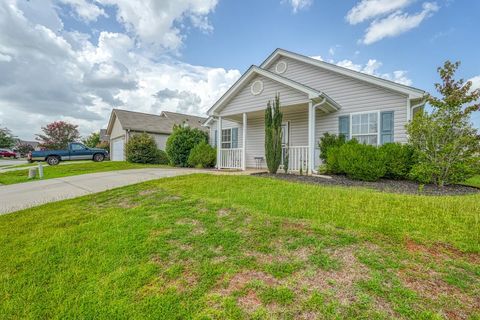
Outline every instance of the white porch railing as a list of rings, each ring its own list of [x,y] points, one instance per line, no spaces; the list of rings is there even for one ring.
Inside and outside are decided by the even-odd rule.
[[[220,149],[220,157],[219,168],[222,169],[242,169],[242,153],[243,149],[241,148],[232,148],[230,149]]]
[[[289,153],[288,166],[288,171],[300,171],[301,168],[304,173],[306,173],[309,167],[308,158],[309,160],[308,153],[308,146],[289,146],[288,149]],[[285,153],[287,149],[286,147],[283,147],[282,152],[282,163],[281,167],[283,168],[283,165],[285,157]]]

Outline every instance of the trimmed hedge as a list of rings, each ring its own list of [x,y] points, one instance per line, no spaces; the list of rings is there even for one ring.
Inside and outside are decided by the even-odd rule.
[[[338,149],[338,165],[341,171],[349,177],[353,179],[367,181],[376,181],[385,175],[386,169],[385,159],[383,155],[377,147],[359,143],[354,140],[345,144]]]
[[[332,148],[336,148],[340,147],[347,142],[346,138],[343,134],[339,135],[331,134],[327,132],[320,138],[319,144],[320,154],[320,158],[323,162],[327,161],[328,155],[328,151]]]
[[[206,141],[202,141],[193,148],[190,153],[188,160],[188,165],[193,167],[200,168],[210,168],[215,166],[217,153],[215,148],[211,147]]]
[[[188,159],[190,155],[191,150],[199,143],[208,141],[208,134],[205,132],[198,129],[193,129],[187,126],[174,126],[173,132],[169,137],[166,144],[166,152],[171,164],[177,166],[184,167],[188,167]]]
[[[386,167],[386,172],[384,176],[385,178],[394,179],[405,179],[407,178],[414,163],[413,157],[414,153],[413,149],[410,145],[397,143],[387,143],[378,148],[380,152],[384,158]]]

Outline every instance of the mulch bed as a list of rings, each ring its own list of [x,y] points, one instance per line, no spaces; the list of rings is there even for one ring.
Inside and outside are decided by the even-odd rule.
[[[434,185],[424,185],[422,191],[420,192],[420,184],[412,181],[400,180],[394,180],[382,179],[376,182],[369,182],[353,180],[341,175],[316,176],[312,176],[278,173],[274,175],[265,172],[251,174],[256,176],[265,177],[304,183],[324,185],[334,186],[357,187],[364,187],[374,189],[385,192],[389,192],[406,194],[427,195],[437,196],[448,195],[462,195],[480,193],[480,189],[474,187],[459,185],[451,185],[440,188]]]

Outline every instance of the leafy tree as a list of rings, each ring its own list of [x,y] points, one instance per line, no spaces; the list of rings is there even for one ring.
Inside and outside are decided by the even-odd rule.
[[[327,157],[328,151],[331,148],[336,147],[340,147],[344,144],[345,144],[347,140],[345,136],[342,134],[338,135],[332,134],[328,133],[324,133],[319,142],[320,156],[319,156],[322,161],[325,162],[327,161]]]
[[[133,135],[128,141],[126,145],[126,158],[128,162],[137,163],[145,163],[156,164],[160,163],[160,151],[157,147],[156,143],[153,137],[146,133],[142,133]]]
[[[280,99],[279,95],[276,95],[275,100],[273,106],[272,106],[270,101],[268,102],[265,114],[265,149],[266,161],[269,172],[275,175],[280,165],[282,156],[282,122],[283,116],[280,110]]]
[[[480,167],[480,137],[471,124],[471,115],[480,110],[478,100],[480,96],[480,90],[471,90],[472,83],[454,79],[455,73],[461,63],[446,61],[443,67],[437,68],[443,83],[435,83],[436,90],[441,94],[441,99],[428,95],[428,101],[433,109],[431,113],[423,111],[417,113],[411,123],[407,125],[410,143],[413,147],[417,158],[417,163],[413,166],[410,175],[415,179],[425,183],[434,183],[440,186],[463,181],[478,172]]]
[[[106,141],[102,142],[101,142],[96,145],[97,148],[105,149],[106,151],[110,152],[110,146],[109,142],[104,142]]]
[[[100,136],[99,132],[93,132],[86,138],[81,141],[88,147],[93,148],[100,144]]]
[[[72,124],[62,121],[56,121],[51,123],[46,126],[41,128],[44,134],[37,134],[36,140],[39,141],[39,146],[46,149],[66,149],[69,142],[79,141],[80,137],[77,125]]]
[[[33,146],[27,143],[25,143],[21,142],[17,144],[15,148],[22,156],[24,156],[30,152],[35,150],[34,149]]]
[[[205,132],[198,129],[193,129],[187,126],[175,125],[173,129],[173,133],[168,137],[166,145],[166,152],[172,164],[176,166],[184,167],[188,167],[188,159],[190,155],[191,150],[199,143],[208,141],[208,134]]]
[[[14,146],[16,142],[16,138],[12,135],[11,131],[7,128],[0,128],[0,148],[10,148]]]

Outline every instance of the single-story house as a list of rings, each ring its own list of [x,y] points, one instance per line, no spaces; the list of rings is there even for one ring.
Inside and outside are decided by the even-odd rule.
[[[107,129],[100,129],[99,135],[100,139],[101,144],[102,143],[109,142],[110,138],[109,140],[109,135],[107,133]]]
[[[205,122],[206,118],[171,112],[164,111],[159,115],[136,112],[118,109],[113,109],[110,118],[106,132],[110,139],[110,156],[112,161],[125,161],[124,148],[129,139],[133,134],[145,132],[153,136],[159,149],[165,150],[167,140],[172,131],[174,125],[189,125],[191,128],[206,129],[201,125]]]
[[[293,171],[302,171],[312,173],[320,164],[318,144],[320,137],[325,133],[342,134],[368,144],[379,145],[389,142],[407,142],[407,135],[405,127],[414,112],[426,104],[426,91],[356,71],[281,49],[277,49],[259,66],[251,66],[239,79],[208,111],[209,118],[204,124],[210,128],[211,144],[217,147],[217,167],[243,169],[254,167],[266,167],[264,149],[264,114],[268,101],[273,101],[276,95],[280,94],[281,108],[283,115],[283,146],[289,153],[289,168]]]

